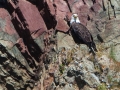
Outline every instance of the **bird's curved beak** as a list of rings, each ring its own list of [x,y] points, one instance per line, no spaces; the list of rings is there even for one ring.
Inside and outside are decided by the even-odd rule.
[[[75,23],[76,21],[76,20],[78,16],[75,16],[74,14]]]

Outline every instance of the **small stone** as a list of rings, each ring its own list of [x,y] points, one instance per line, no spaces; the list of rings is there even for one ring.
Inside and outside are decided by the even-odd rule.
[[[59,81],[59,85],[64,87],[65,85],[66,84],[64,79],[62,78],[60,78]]]
[[[74,76],[72,77],[65,76],[64,78],[66,82],[70,84],[70,83],[73,84],[74,84],[75,80],[75,77]]]
[[[65,85],[65,86],[64,90],[76,90],[74,89],[72,84],[69,84]]]
[[[35,83],[35,86],[39,85],[37,84],[39,83]]]
[[[74,61],[75,66],[78,66],[79,63],[76,61]]]

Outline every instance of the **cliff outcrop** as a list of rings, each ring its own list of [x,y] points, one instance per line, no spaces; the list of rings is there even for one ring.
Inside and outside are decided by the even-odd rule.
[[[0,90],[110,90],[108,89],[115,90],[119,90],[120,80],[120,67],[119,69],[120,61],[120,52],[119,54],[120,46],[120,4],[120,0],[0,0],[0,83]],[[82,24],[86,26],[91,33],[96,44],[98,51],[95,56],[89,53],[88,47],[84,44],[76,45],[74,37],[68,34],[68,31],[70,28],[69,22],[71,18],[72,13],[77,13],[79,17]]]

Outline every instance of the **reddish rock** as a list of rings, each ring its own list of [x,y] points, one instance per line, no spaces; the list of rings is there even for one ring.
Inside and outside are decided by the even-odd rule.
[[[69,11],[66,16],[66,19],[70,20],[72,15],[71,11],[70,13]]]
[[[0,31],[2,31],[10,35],[16,35],[17,36],[16,30],[15,30],[11,21],[10,16],[8,12],[8,11],[3,8],[0,8],[0,13],[1,11],[0,16],[0,20],[3,20],[1,22]]]
[[[66,47],[72,49],[75,45],[74,41],[72,36],[67,36],[63,33],[68,31],[69,27],[66,20],[66,16],[70,21],[72,14],[73,13],[77,13],[80,19],[81,23],[85,25],[89,30],[92,34],[94,39],[98,40],[96,36],[98,34],[104,39],[105,43],[112,40],[116,44],[114,45],[119,45],[119,37],[120,20],[116,20],[119,18],[118,12],[119,12],[118,8],[119,7],[112,3],[118,1],[114,0],[112,1],[114,2],[109,3],[109,10],[107,4],[110,0],[0,0],[0,5],[4,8],[0,8],[0,44],[1,42],[0,49],[0,54],[6,54],[5,58],[0,58],[7,59],[1,65],[1,70],[3,66],[3,69],[0,74],[1,78],[2,77],[3,83],[6,83],[6,88],[11,87],[18,90],[19,87],[19,89],[23,89],[27,90],[24,87],[28,86],[30,90],[30,88],[35,88],[32,90],[38,90],[43,89],[42,86],[46,89],[50,90],[53,84],[54,80],[54,75],[59,72],[59,64],[62,64],[60,60],[57,60],[61,63],[55,63],[54,61],[53,66],[47,63],[51,63],[52,59],[59,59],[61,59],[57,57],[53,57],[49,59],[49,55],[50,57],[54,54],[50,52],[57,52],[59,48],[56,47]],[[3,1],[9,1],[7,10],[8,8],[9,14],[7,11],[4,6],[5,2]],[[45,66],[49,67],[48,70],[45,70],[45,75],[41,76],[44,72],[43,67],[45,63]],[[62,31],[62,35],[61,32],[56,34],[57,38],[54,34],[54,29],[61,31]],[[43,79],[43,83],[37,83],[37,82],[40,78]],[[115,46],[116,53],[117,51],[119,54],[119,49],[118,50]],[[14,85],[9,81],[15,81]],[[104,4],[103,6],[102,1],[105,3],[105,10],[104,8]],[[114,5],[115,11],[116,12],[113,12],[114,10],[112,5]],[[21,72],[20,69],[25,71],[25,73]],[[8,68],[10,72],[6,71],[6,68]],[[9,74],[4,74],[2,74],[6,72]],[[108,18],[112,18],[109,21]],[[6,67],[10,64],[12,64],[8,67]],[[29,78],[26,78],[27,74]],[[68,4],[71,6],[69,8]],[[71,7],[72,13],[70,11]],[[6,76],[4,78],[3,75],[4,75]],[[107,12],[110,11],[110,13]],[[59,55],[54,55],[57,56]]]
[[[67,5],[66,1],[62,0],[54,0],[56,1],[47,0],[46,2],[50,11],[49,11],[52,16],[56,16],[54,17],[57,22],[56,26],[55,27],[57,30],[65,32],[68,31],[69,27],[67,24],[67,22],[63,19],[65,19],[68,12],[70,12]],[[51,20],[50,23],[53,23]],[[47,17],[50,18],[52,17]]]
[[[5,32],[9,34],[10,35],[17,34],[16,30],[14,29],[13,24],[12,24],[9,16],[7,16],[6,19],[6,23]]]
[[[57,23],[55,27],[56,27],[56,29],[61,31],[66,32],[69,28],[67,24],[64,20],[64,18],[66,18],[67,11],[68,13],[69,11],[68,7],[65,1],[61,0],[55,0],[54,2],[49,0],[46,1],[46,2],[49,9],[49,11],[47,12],[49,12],[51,16],[54,16],[55,20],[56,18]],[[50,19],[51,17],[49,16],[45,17],[48,18],[50,24],[51,23],[55,23],[51,20]],[[45,15],[44,13],[44,15],[43,18]]]
[[[53,4],[55,3],[50,0],[46,0],[47,3],[51,14],[52,15],[54,16],[56,14],[55,10],[56,8]]]
[[[56,29],[60,31],[67,32],[69,30],[69,26],[68,26],[66,21],[64,19],[58,18],[57,22]]]
[[[48,90],[46,89],[50,87],[50,85],[52,85],[54,78],[53,77],[49,77],[45,79],[44,80],[43,84],[44,86],[44,90]]]
[[[77,13],[79,17],[82,24],[87,25],[88,17],[88,16],[90,12],[89,13],[90,9],[89,11],[90,7],[86,4],[85,3],[87,2],[84,1],[83,3],[83,0],[74,2],[75,1],[70,0],[72,1],[69,1],[70,7],[71,5],[72,11],[73,13]]]
[[[101,4],[98,2],[94,4],[91,8],[95,13],[98,13],[102,8]]]
[[[36,30],[38,30],[42,27],[41,26],[46,30],[46,28],[44,24],[44,22],[41,16],[40,15],[39,11],[37,10],[36,6],[24,0],[20,0],[18,4],[18,6],[23,15],[23,16],[26,21],[28,25],[29,30],[32,32]]]
[[[56,9],[56,7],[53,2],[54,1],[48,0],[44,0],[46,1],[39,1],[42,2],[38,4],[40,5],[37,5],[38,8],[43,19],[45,24],[46,24],[48,30],[53,29],[51,28],[55,28],[56,24],[57,23],[55,17],[56,11],[55,7]]]
[[[74,13],[77,13],[79,16],[81,23],[85,25],[86,27],[88,25],[88,21],[91,20],[93,20],[93,17],[95,20],[96,14],[96,13],[100,12],[102,8],[101,4],[102,2],[102,0],[91,1],[87,0],[80,0],[76,1],[72,0],[70,0],[68,1],[72,9],[73,14]]]
[[[68,12],[70,12],[69,8],[68,7],[66,2],[62,0],[56,0],[55,2],[56,8],[57,6],[56,11],[56,18],[57,22],[56,29],[61,31],[65,32],[69,30],[69,26],[68,26],[66,21],[64,20],[66,17]]]
[[[81,6],[78,12],[79,17],[82,24],[87,25],[88,17],[88,16],[90,12],[89,11],[89,7],[86,5],[82,5],[84,6]]]
[[[37,10],[36,6],[25,0],[20,0],[16,6],[15,3],[14,3],[10,1],[12,8],[16,9],[17,7],[19,8],[19,12],[17,10],[17,14],[16,16],[14,12],[11,14],[16,17],[21,24],[22,24],[23,20],[26,25],[27,26],[21,25],[21,27],[24,26],[23,28],[28,28],[31,34],[34,39],[44,32],[45,30],[49,29],[54,28],[58,30],[63,32],[67,32],[69,29],[69,27],[66,21],[64,20],[70,11],[68,7],[67,0],[58,0],[50,1],[52,0],[41,1],[43,2],[39,1],[37,2],[41,2],[38,7],[38,9]],[[94,2],[95,1],[84,0],[80,0],[76,1],[72,0],[68,0],[68,2],[72,10],[72,13],[78,13],[81,23],[87,26],[88,21],[93,19],[94,18],[96,13],[100,11],[102,9],[101,5],[102,1],[100,0],[99,1],[97,0]],[[69,20],[71,16],[69,14]],[[21,15],[19,14],[20,11]],[[39,8],[40,12],[38,10]],[[44,22],[43,20],[44,18]],[[47,28],[45,27],[47,26]],[[39,7],[40,6],[42,7]],[[21,16],[22,15],[24,16]],[[45,25],[46,23],[46,26]]]
[[[38,10],[36,6],[25,0],[20,0],[17,4],[16,6],[14,2],[14,5],[13,2],[9,2],[11,6],[13,6],[14,9],[16,9],[16,11],[12,13],[13,17],[17,19],[21,25],[22,28],[23,26],[23,29],[27,28],[28,29],[31,34],[32,32],[32,37],[35,38],[36,38],[42,34],[43,32],[47,30],[46,26]]]

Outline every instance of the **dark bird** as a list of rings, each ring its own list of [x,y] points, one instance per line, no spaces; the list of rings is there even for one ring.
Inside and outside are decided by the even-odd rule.
[[[91,34],[87,28],[82,24],[81,24],[77,14],[73,14],[70,21],[70,25],[71,29],[75,34],[75,35],[77,38],[77,39],[81,41],[89,47],[91,53],[92,52],[94,55],[96,50],[97,52],[96,46],[93,40],[93,38]]]

